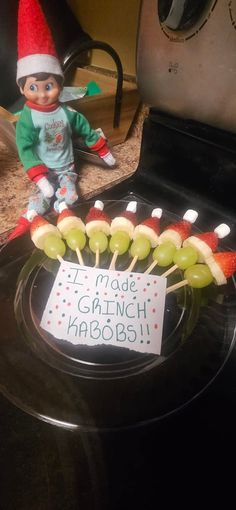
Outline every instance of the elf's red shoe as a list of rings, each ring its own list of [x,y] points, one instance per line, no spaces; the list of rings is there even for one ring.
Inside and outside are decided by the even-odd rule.
[[[22,216],[18,220],[18,222],[15,228],[8,237],[6,241],[10,241],[14,239],[23,235],[30,230],[31,222],[26,219],[26,218]]]

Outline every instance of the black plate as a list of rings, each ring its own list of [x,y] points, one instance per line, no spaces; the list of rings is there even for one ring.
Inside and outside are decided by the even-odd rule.
[[[1,347],[0,364],[0,383],[3,394],[23,410],[43,420],[73,429],[82,428],[88,430],[125,428],[159,419],[185,405],[202,392],[214,379],[223,366],[233,347],[236,311],[235,280],[231,278],[225,286],[217,287],[213,285],[201,290],[195,290],[185,287],[167,296],[165,310],[162,349],[160,356],[141,354],[135,351],[103,345],[94,347],[76,346],[62,340],[58,340],[42,329],[39,325],[59,264],[46,258],[41,251],[33,249],[31,241],[25,235],[25,239],[16,240],[8,245],[1,253],[0,274],[1,289],[0,302]],[[112,218],[125,209],[127,201],[105,201],[105,210]],[[150,215],[154,205],[138,202],[138,221],[142,220]],[[94,202],[87,202],[78,206],[75,211],[83,219]],[[181,218],[167,211],[163,211],[162,226]],[[86,265],[94,266],[94,256],[87,246],[83,253]],[[117,269],[127,268],[129,254],[119,258]],[[107,251],[101,259],[101,267],[107,268],[112,255]],[[182,278],[181,272],[177,271],[168,278],[168,286]],[[149,259],[135,267],[136,271],[143,272],[151,260],[151,254]],[[68,250],[64,259],[76,262],[75,254]]]

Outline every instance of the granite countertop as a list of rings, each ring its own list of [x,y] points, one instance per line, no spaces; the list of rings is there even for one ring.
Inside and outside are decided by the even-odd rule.
[[[89,162],[80,161],[79,184],[80,195],[84,199],[89,199],[131,176],[137,168],[139,160],[141,137],[143,121],[148,111],[147,107],[141,106],[137,113],[128,136],[124,143],[114,146],[112,151],[117,161],[117,166],[113,169]],[[8,234],[14,227],[18,218],[28,203],[28,199],[33,190],[35,185],[30,182],[28,178],[24,173],[22,166],[17,157],[0,141],[0,243],[4,242]]]

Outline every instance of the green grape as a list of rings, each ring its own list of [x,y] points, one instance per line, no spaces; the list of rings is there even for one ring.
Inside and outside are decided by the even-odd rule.
[[[176,247],[172,242],[168,241],[164,243],[163,243],[155,248],[153,252],[153,260],[156,260],[158,265],[161,267],[165,267],[170,265],[173,261],[173,258],[176,251]]]
[[[112,253],[116,252],[116,251],[121,255],[122,255],[128,250],[130,242],[130,239],[129,235],[125,232],[121,231],[117,231],[117,232],[113,234],[110,240],[109,246]]]
[[[79,229],[74,228],[69,231],[66,237],[66,241],[68,245],[71,249],[75,251],[77,248],[82,251],[85,246],[86,242],[86,237],[83,231]]]
[[[184,270],[193,265],[197,263],[198,255],[196,251],[193,247],[189,246],[188,247],[184,247],[177,250],[174,255],[173,260],[174,264],[176,264],[180,269]]]
[[[89,246],[92,252],[95,253],[96,253],[97,250],[99,250],[99,253],[104,253],[108,246],[108,241],[107,237],[104,232],[100,231],[98,231],[93,234],[92,235],[89,240]]]
[[[187,269],[184,273],[184,278],[189,281],[188,282],[189,285],[194,288],[202,288],[207,286],[211,283],[213,282],[213,277],[208,266],[205,264],[195,264]]]
[[[62,257],[63,257],[66,251],[65,243],[62,240],[62,239],[54,235],[49,235],[45,238],[44,245],[44,251],[46,255],[50,258],[55,259],[57,259],[58,255]]]
[[[131,256],[133,257],[137,256],[138,260],[142,260],[146,258],[149,254],[151,249],[151,246],[150,242],[147,238],[147,237],[139,235],[133,242],[130,249]]]

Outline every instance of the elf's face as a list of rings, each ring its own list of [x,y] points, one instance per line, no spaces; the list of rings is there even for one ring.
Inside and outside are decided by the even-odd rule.
[[[33,103],[40,105],[49,105],[54,103],[58,100],[61,90],[61,86],[57,82],[53,76],[51,76],[47,79],[42,81],[38,80],[36,82],[36,78],[32,76],[27,77],[24,87],[20,89],[22,94],[26,97],[26,99]]]

